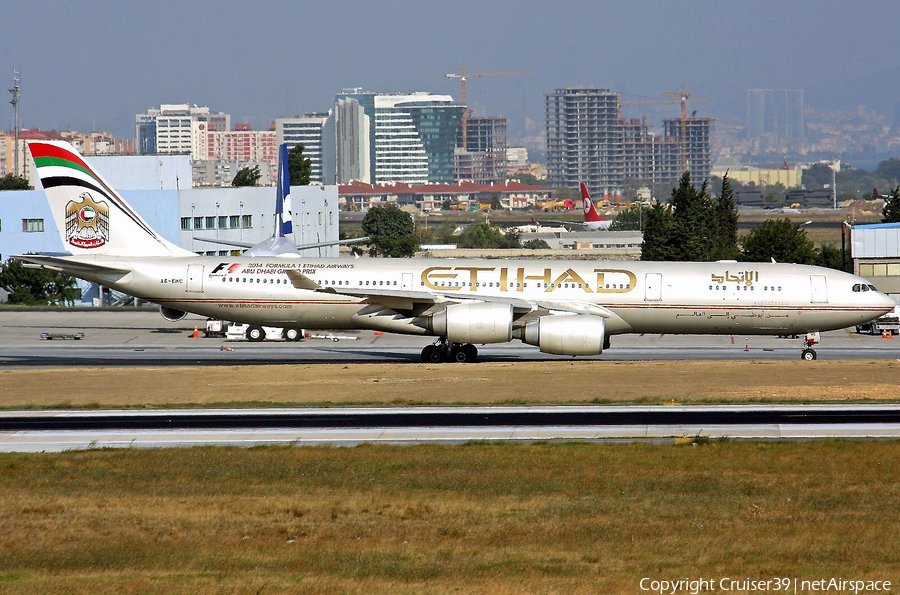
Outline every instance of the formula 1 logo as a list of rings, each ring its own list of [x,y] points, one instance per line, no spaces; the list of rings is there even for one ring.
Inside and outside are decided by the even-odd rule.
[[[109,208],[105,201],[94,201],[87,191],[79,196],[80,201],[70,201],[66,207],[66,238],[68,243],[79,248],[90,249],[102,247],[109,241]]]

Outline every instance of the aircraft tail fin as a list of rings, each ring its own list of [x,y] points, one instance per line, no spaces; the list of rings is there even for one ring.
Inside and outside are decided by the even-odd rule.
[[[138,214],[82,157],[70,143],[59,141],[30,141],[28,145],[65,248],[74,255],[95,254],[130,256],[169,256],[194,254],[169,242],[150,227]]]
[[[606,221],[606,219],[598,213],[592,200],[585,183],[582,182],[580,185],[583,204],[583,210],[586,223],[587,222],[602,221]]]
[[[288,147],[287,143],[282,143],[279,148],[276,204],[275,213],[276,222],[275,231],[275,237],[284,237],[292,232],[291,191],[290,176],[288,164]]]

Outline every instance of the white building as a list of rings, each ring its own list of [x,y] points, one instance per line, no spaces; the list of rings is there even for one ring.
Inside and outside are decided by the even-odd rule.
[[[336,133],[336,167],[338,184],[356,181],[375,184],[398,183],[415,184],[438,183],[451,183],[455,182],[454,152],[465,106],[455,103],[450,95],[438,95],[422,92],[407,94],[382,94],[350,90],[337,95],[334,110]]]
[[[136,131],[137,145],[136,149],[139,154],[188,154],[195,158],[203,158],[204,151],[208,151],[206,134],[211,131],[230,131],[230,114],[214,113],[207,107],[185,104],[162,104],[158,109],[152,108],[145,113],[136,115]]]
[[[331,112],[327,113],[307,113],[300,117],[275,119],[275,126],[276,146],[286,143],[292,148],[298,145],[303,145],[303,155],[311,161],[310,183],[315,184],[335,184],[335,138],[334,119]]]

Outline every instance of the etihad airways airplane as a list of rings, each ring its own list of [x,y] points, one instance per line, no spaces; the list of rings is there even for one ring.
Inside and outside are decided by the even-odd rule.
[[[860,277],[830,269],[794,264],[719,262],[700,263],[443,259],[311,258],[297,255],[271,256],[203,257],[174,245],[159,235],[96,173],[68,143],[35,141],[28,143],[67,253],[63,255],[20,255],[18,259],[98,283],[160,305],[162,316],[175,321],[187,312],[254,325],[312,329],[365,329],[437,337],[421,351],[424,362],[473,361],[477,355],[475,344],[502,343],[518,339],[547,353],[565,355],[595,355],[610,347],[610,336],[629,333],[784,335],[839,329],[869,321],[895,308],[894,302]],[[815,360],[816,354],[805,341],[802,358]]]
[[[584,221],[579,222],[569,221],[547,221],[543,224],[562,226],[568,229],[577,229],[587,231],[608,230],[612,222],[598,213],[585,184],[583,181],[580,185],[582,200],[582,207],[584,215]],[[539,226],[544,225],[540,222],[535,222]]]

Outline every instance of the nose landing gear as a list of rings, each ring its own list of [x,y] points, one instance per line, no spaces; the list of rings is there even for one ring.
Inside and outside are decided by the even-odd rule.
[[[817,331],[813,333],[807,333],[803,340],[803,344],[804,348],[801,352],[801,359],[808,361],[812,361],[817,359],[817,352],[811,347],[820,341],[820,335]]]
[[[427,346],[422,350],[421,357],[422,361],[426,363],[439,363],[444,362],[467,363],[476,361],[478,352],[476,347],[471,344],[452,343],[448,341],[446,337],[441,337],[436,343]]]

